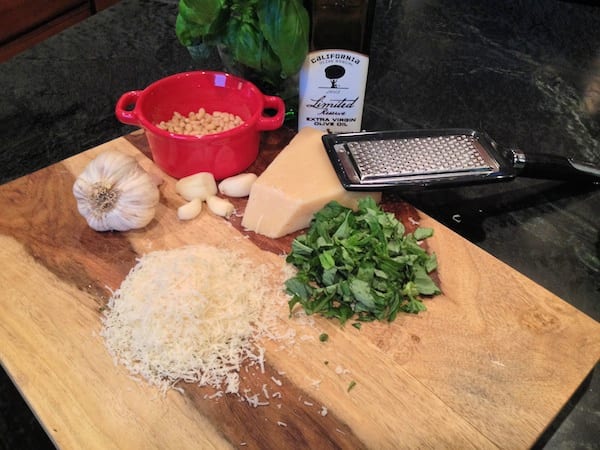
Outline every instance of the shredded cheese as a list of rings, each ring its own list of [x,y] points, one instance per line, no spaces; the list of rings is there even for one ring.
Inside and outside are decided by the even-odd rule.
[[[265,299],[279,296],[267,279],[274,269],[260,266],[232,251],[201,245],[151,252],[141,257],[118,289],[111,297],[104,313],[102,334],[108,349],[115,361],[122,364],[134,375],[139,375],[165,392],[181,381],[222,389],[227,393],[239,393],[239,371],[243,361],[257,365],[264,373],[264,349],[257,344],[257,339],[262,336],[273,337],[265,313],[269,305]],[[252,397],[250,402],[257,406],[265,404]]]

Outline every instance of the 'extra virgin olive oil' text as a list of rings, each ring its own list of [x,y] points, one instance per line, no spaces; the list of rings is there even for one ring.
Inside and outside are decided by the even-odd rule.
[[[308,126],[331,132],[360,132],[369,64],[369,46],[375,1],[353,0],[313,0],[310,7],[311,27],[310,51],[300,71],[299,84],[299,129]]]

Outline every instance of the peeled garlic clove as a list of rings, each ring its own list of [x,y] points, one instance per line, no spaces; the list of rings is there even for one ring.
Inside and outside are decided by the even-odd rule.
[[[227,218],[231,216],[235,209],[233,204],[227,200],[219,197],[215,195],[206,198],[207,205],[211,211],[216,215]]]
[[[217,193],[217,187],[216,182],[212,173],[206,172],[200,172],[178,180],[175,186],[175,191],[185,199],[189,201],[193,200],[195,197],[205,201],[208,197]]]
[[[145,172],[133,157],[113,150],[109,150],[99,155],[89,163],[73,185],[73,193],[76,199],[78,210],[85,219],[90,227],[98,231],[123,231],[144,227],[154,218],[160,195],[154,180]]]
[[[177,215],[180,220],[190,220],[198,216],[202,209],[202,200],[199,198],[195,198],[189,202],[179,207],[177,211]]]
[[[244,197],[249,196],[252,185],[257,180],[257,175],[253,173],[242,173],[225,179],[220,182],[218,186],[218,189],[221,194],[231,197]]]

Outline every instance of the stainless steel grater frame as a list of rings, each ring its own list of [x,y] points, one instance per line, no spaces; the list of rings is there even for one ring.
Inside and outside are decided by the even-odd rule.
[[[460,185],[512,179],[517,175],[514,165],[501,155],[498,145],[486,134],[472,129],[439,129],[437,130],[409,130],[332,134],[324,135],[322,139],[328,155],[337,174],[344,187],[349,190],[379,190],[388,188]]]

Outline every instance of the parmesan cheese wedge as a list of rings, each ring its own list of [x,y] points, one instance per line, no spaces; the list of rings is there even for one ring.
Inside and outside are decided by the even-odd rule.
[[[298,133],[258,178],[252,186],[241,225],[246,229],[273,238],[278,238],[298,230],[308,227],[314,214],[329,202],[335,200],[347,207],[356,209],[359,199],[369,195],[378,203],[381,199],[381,192],[353,192],[345,190],[341,184],[330,162],[321,140],[322,131],[309,127],[304,127]]]

